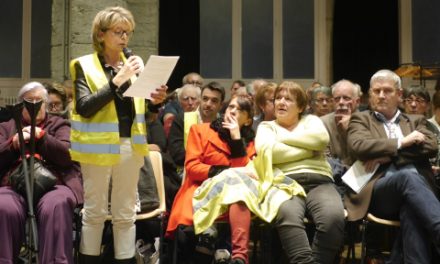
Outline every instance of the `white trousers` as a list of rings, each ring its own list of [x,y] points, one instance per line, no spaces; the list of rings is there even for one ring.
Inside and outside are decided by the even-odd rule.
[[[81,254],[96,256],[101,254],[101,242],[104,224],[108,211],[108,196],[110,179],[112,180],[111,201],[111,210],[113,229],[115,259],[123,259],[132,258],[135,254],[135,242],[136,230],[134,225],[136,214],[135,208],[137,196],[137,185],[139,177],[139,172],[144,161],[142,156],[135,153],[132,149],[129,138],[122,138],[120,149],[121,160],[119,164],[111,166],[102,166],[86,164],[81,164],[81,168],[83,175],[85,200],[84,203],[84,212],[82,222],[82,226],[80,250]]]

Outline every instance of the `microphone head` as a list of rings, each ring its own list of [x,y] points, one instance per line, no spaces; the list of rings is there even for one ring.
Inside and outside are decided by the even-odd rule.
[[[123,50],[122,49],[124,55],[127,59],[133,55],[133,53],[131,49],[127,47],[124,47]]]

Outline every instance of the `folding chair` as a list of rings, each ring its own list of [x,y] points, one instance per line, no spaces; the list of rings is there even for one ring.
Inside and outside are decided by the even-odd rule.
[[[368,225],[371,223],[382,225],[393,228],[399,228],[400,226],[400,221],[384,219],[377,217],[370,213],[368,213],[366,217],[363,219],[362,224],[362,234],[361,255],[361,264],[364,264],[367,256],[366,239],[366,234]]]

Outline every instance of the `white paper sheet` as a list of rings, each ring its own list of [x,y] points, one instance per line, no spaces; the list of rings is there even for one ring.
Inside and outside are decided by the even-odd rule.
[[[179,58],[178,56],[161,56],[151,55],[146,64],[144,70],[140,74],[135,82],[124,92],[124,96],[144,98],[151,99],[151,93],[156,91],[155,89],[167,83],[170,76],[172,72],[176,65]]]
[[[357,160],[342,177],[342,179],[351,189],[357,193],[359,193],[366,184],[371,178],[374,174],[379,166],[379,164],[378,163],[372,172],[366,172],[363,164],[361,161]]]

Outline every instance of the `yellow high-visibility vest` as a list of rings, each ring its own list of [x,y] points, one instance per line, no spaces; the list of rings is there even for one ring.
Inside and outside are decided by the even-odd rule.
[[[120,159],[120,141],[117,112],[114,101],[110,102],[90,118],[83,117],[76,112],[75,99],[74,102],[74,107],[71,114],[71,147],[70,152],[72,159],[79,162],[98,165],[109,166],[119,163]],[[92,93],[95,93],[109,82],[106,76],[98,57],[97,52],[75,59],[70,62],[70,72],[73,80],[76,79],[75,63],[79,62],[83,70],[86,81]],[[144,156],[148,155],[148,148],[146,139],[145,102],[144,98],[133,98],[135,111],[135,117],[131,129],[131,141],[133,149],[139,154]],[[125,58],[121,53],[121,57],[125,62]],[[130,80],[133,82],[136,77],[134,77]],[[75,88],[73,91],[75,98]]]
[[[201,121],[199,110],[195,110],[197,111],[187,112],[185,112],[184,115],[184,148],[186,149],[189,132],[192,125],[196,124],[200,124],[202,123],[202,119]]]

